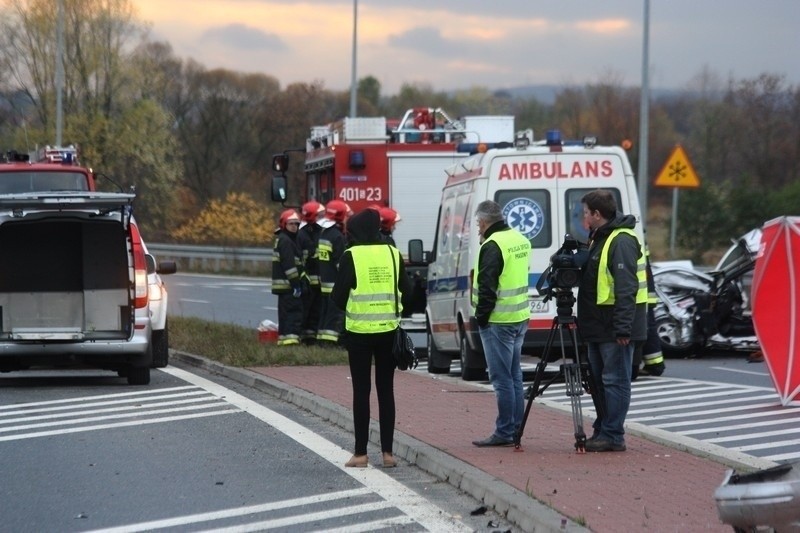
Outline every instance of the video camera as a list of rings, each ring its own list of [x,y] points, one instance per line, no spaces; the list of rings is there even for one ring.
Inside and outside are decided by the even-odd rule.
[[[571,289],[579,285],[581,274],[581,262],[577,256],[579,246],[579,242],[570,234],[566,234],[562,245],[556,253],[551,256],[550,263],[543,273],[538,282],[536,288],[540,295],[552,296],[553,291],[566,290]]]

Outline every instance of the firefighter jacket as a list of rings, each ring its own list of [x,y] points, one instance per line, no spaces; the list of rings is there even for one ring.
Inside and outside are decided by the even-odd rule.
[[[336,279],[339,266],[339,262],[345,250],[347,241],[340,225],[328,220],[322,222],[323,228],[320,234],[318,245],[318,263],[321,292],[324,294],[330,294]]]
[[[337,277],[330,298],[336,306],[346,312],[345,330],[355,333],[379,333],[393,330],[397,327],[404,300],[411,295],[412,285],[406,274],[402,257],[396,248],[385,243],[378,232],[380,219],[376,211],[368,209],[351,217],[348,223],[348,233],[351,238],[351,246],[342,256]]]
[[[639,275],[639,265],[644,263],[642,247],[634,234],[626,232],[614,232],[618,229],[631,229],[635,227],[635,216],[618,214],[615,218],[593,232],[588,251],[588,257],[582,269],[577,301],[577,318],[578,332],[586,342],[616,342],[617,338],[628,338],[633,341],[646,340],[646,285]],[[613,277],[614,305],[598,305],[598,286],[603,282],[599,280],[607,275]],[[606,258],[605,264],[601,264],[601,255]]]
[[[272,294],[291,294],[295,288],[301,288],[304,275],[302,263],[302,253],[296,241],[296,234],[282,230],[277,230],[273,251],[272,264]]]
[[[319,287],[320,283],[318,257],[318,242],[322,228],[317,222],[305,224],[298,230],[297,237],[297,242],[301,249],[304,267],[309,280],[309,284],[313,287]]]
[[[507,324],[518,323],[529,320],[530,314],[528,299],[528,270],[531,247],[527,238],[501,221],[490,226],[485,233],[485,240],[481,246],[473,283],[472,304],[475,309],[476,319],[479,325],[485,326],[489,323]]]

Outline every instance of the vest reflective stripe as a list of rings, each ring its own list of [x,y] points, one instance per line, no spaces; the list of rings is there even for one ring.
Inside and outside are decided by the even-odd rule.
[[[636,237],[635,231],[627,228],[618,228],[613,230],[605,242],[600,257],[600,267],[598,272],[597,297],[597,305],[614,305],[615,301],[614,286],[614,280],[608,268],[608,252],[611,243],[616,236],[622,233],[625,233]],[[635,302],[638,304],[648,302],[646,263],[646,259],[644,250],[640,243],[641,253],[637,261],[637,269],[638,289],[636,293]]]
[[[396,280],[399,275],[399,263],[402,259],[397,249],[384,244],[355,246],[346,252],[352,255],[357,281],[355,289],[351,289],[345,311],[345,330],[356,333],[378,333],[392,331],[398,327],[399,323],[395,308]],[[390,253],[395,255],[395,270],[392,272],[392,261]],[[402,304],[398,293],[398,311],[402,312]]]
[[[495,231],[484,243],[491,241],[496,242],[500,249],[503,259],[503,270],[498,278],[497,300],[489,318],[489,322],[503,324],[524,322],[530,318],[530,309],[528,299],[528,273],[530,253],[530,242],[516,230]],[[473,307],[477,306],[479,288],[478,287],[479,265],[477,265],[473,280],[472,303]]]
[[[330,262],[333,251],[333,247],[331,241],[324,239],[320,239],[318,243],[316,257],[317,255],[318,262]],[[320,286],[321,293],[326,294],[331,294],[334,285],[334,281],[323,281],[318,275],[316,284]]]

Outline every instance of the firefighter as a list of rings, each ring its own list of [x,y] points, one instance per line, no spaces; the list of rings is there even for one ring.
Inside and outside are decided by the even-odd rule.
[[[651,267],[649,247],[645,244],[645,252],[648,294],[647,307],[647,339],[641,342],[637,342],[634,353],[634,357],[632,377],[635,381],[639,374],[644,375],[661,376],[665,370],[665,365],[655,321],[654,309],[659,300],[655,290],[654,278]]]
[[[320,282],[320,320],[317,332],[317,341],[322,344],[329,343],[338,343],[340,335],[344,325],[344,316],[342,311],[336,307],[330,299],[330,295],[337,277],[339,261],[347,246],[345,231],[346,220],[351,211],[345,202],[338,200],[332,200],[326,204],[324,218],[320,221],[321,231],[318,244],[318,262]]]
[[[325,212],[324,206],[317,201],[309,201],[302,205],[300,214],[302,222],[296,238],[302,252],[304,268],[309,281],[309,291],[304,295],[303,302],[304,312],[301,339],[304,344],[313,344],[316,339],[320,316],[320,282],[318,262],[318,242],[322,227],[318,224],[319,219]]]
[[[379,208],[380,220],[380,232],[384,241],[394,246],[396,246],[395,242],[392,236],[396,224],[402,220],[398,212],[387,206]]]
[[[300,222],[300,217],[294,209],[287,209],[281,213],[273,251],[272,278],[272,294],[278,295],[278,324],[279,334],[277,345],[292,345],[299,344],[302,329],[303,311],[303,285],[305,277],[302,262],[302,253],[297,242],[297,235]]]

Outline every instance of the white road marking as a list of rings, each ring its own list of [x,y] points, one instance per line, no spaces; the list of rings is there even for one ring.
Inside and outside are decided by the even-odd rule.
[[[12,409],[32,407],[43,405],[50,405],[71,403],[93,401],[104,398],[114,398],[132,396],[140,396],[154,394],[152,389],[129,392],[117,393],[102,395],[98,395],[83,397],[33,402],[18,404],[0,405],[0,411],[7,409]],[[195,386],[190,385],[184,386],[157,389],[159,393],[176,391],[181,390],[196,389]]]
[[[326,502],[366,495],[370,493],[367,487],[357,489],[317,495],[242,507],[158,520],[94,531],[102,531],[106,533],[131,533],[172,527],[237,517],[252,514],[261,513],[313,504],[320,502]]]
[[[204,413],[166,417],[162,417],[154,419],[140,420],[90,426],[86,426],[75,428],[68,428],[57,430],[44,431],[6,436],[0,436],[0,442],[26,439],[47,436],[67,434],[106,429],[144,425],[213,416],[231,414],[240,412],[239,410],[233,409],[226,409],[226,410]]]
[[[81,408],[114,405],[128,404],[148,400],[176,398],[191,396],[208,395],[207,391],[200,389],[192,388],[193,390],[181,393],[167,394],[152,394],[155,392],[160,392],[161,389],[146,391],[153,396],[146,398],[139,397],[119,400],[102,401],[96,402],[92,401],[88,401],[76,407]],[[3,413],[3,416],[44,412],[64,411],[77,408],[73,405],[63,405],[56,407],[45,408],[46,402],[39,403],[40,407],[36,409],[28,409]],[[19,407],[18,404],[12,407]],[[98,396],[99,399],[104,396]]]
[[[163,371],[207,390],[211,393],[221,397],[235,406],[263,421],[285,434],[362,483],[373,492],[377,494],[430,531],[472,531],[467,526],[438,507],[429,503],[427,499],[404,486],[380,470],[371,466],[363,469],[350,469],[343,466],[352,454],[297,423],[261,405],[215,383],[186,371],[173,367],[166,367]]]
[[[206,304],[210,304],[212,302],[205,300],[189,299],[185,298],[181,298],[180,300],[179,298],[179,302]]]
[[[731,372],[745,374],[763,376],[769,376],[769,373],[765,372],[750,371],[731,368],[725,367],[711,367],[711,369]]]

